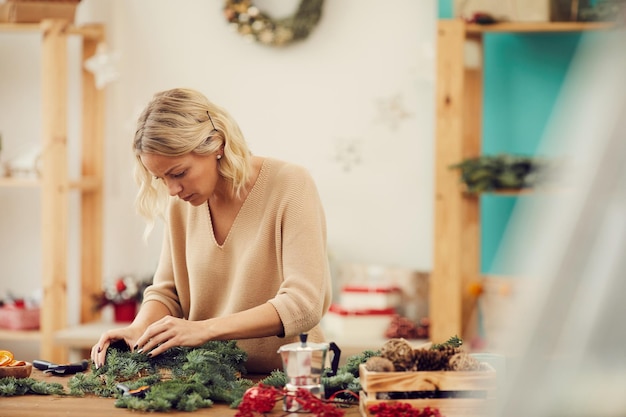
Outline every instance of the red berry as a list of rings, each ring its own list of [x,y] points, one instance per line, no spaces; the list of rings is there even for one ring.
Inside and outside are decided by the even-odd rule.
[[[119,279],[116,283],[116,290],[120,293],[124,291],[127,287],[123,280],[121,279]]]

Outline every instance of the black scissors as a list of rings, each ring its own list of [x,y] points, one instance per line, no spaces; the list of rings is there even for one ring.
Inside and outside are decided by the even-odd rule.
[[[87,370],[89,366],[89,361],[85,359],[80,362],[75,363],[61,364],[56,364],[48,361],[40,360],[34,360],[32,364],[37,369],[42,370],[45,374],[68,375],[73,374]]]

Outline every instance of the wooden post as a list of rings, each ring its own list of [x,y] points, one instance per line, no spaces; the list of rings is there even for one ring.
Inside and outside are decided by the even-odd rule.
[[[41,23],[43,36],[42,47],[42,137],[43,147],[41,156],[42,182],[42,254],[43,294],[41,320],[41,358],[61,363],[67,360],[67,350],[54,346],[54,333],[58,330],[67,327],[67,301],[66,297],[67,281],[68,198],[67,161],[67,32],[68,22],[63,20],[45,20]]]
[[[458,19],[438,22],[438,39],[436,109],[437,113],[436,130],[434,257],[430,286],[429,315],[431,320],[430,337],[433,342],[442,342],[455,335],[465,338],[475,326],[470,319],[474,302],[468,291],[468,284],[480,276],[480,262],[479,199],[463,195],[458,172],[449,167],[468,157],[478,156],[480,152],[482,89],[482,64],[477,68],[466,68],[464,59],[466,38],[465,22]],[[476,37],[477,41],[482,45],[482,38]]]
[[[104,95],[103,90],[98,90],[95,85],[94,75],[82,67],[82,109],[83,113],[82,136],[82,178],[88,180],[87,184],[96,184],[92,187],[85,187],[81,189],[81,280],[82,287],[81,294],[81,324],[99,319],[100,314],[93,309],[94,303],[93,296],[101,291],[102,281],[103,203],[104,149]],[[82,53],[82,63],[97,53],[98,44],[105,41],[104,25],[99,24],[91,24],[83,38]]]
[[[461,272],[462,328],[461,332],[463,339],[471,342],[478,334],[477,298],[468,290],[472,282],[478,283],[482,281],[481,266],[480,197],[463,194],[461,204],[462,228],[461,244],[463,249],[463,256],[461,260]],[[470,67],[465,64],[464,105],[463,109],[464,119],[464,134],[462,148],[463,159],[478,157],[482,152],[482,139],[483,77],[483,38],[481,34],[466,36],[466,44],[471,41],[480,55],[479,60]],[[457,178],[459,178],[459,172],[455,171]]]

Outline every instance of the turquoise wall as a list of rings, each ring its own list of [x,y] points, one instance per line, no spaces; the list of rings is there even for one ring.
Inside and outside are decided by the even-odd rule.
[[[483,154],[509,153],[531,155],[535,153],[541,140],[580,38],[580,34],[485,34],[484,39],[484,93],[482,150]],[[494,260],[511,215],[518,198],[504,196],[486,195],[481,198],[481,268],[483,273],[506,274],[501,265],[496,267]],[[440,19],[453,18],[453,0],[439,0],[438,14]]]

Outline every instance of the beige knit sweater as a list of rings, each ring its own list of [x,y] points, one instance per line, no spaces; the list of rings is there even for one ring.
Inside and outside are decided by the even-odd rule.
[[[245,310],[269,301],[276,309],[284,325],[285,338],[276,336],[238,341],[239,346],[249,354],[246,367],[249,372],[268,372],[282,367],[277,350],[281,345],[295,341],[301,332],[308,332],[310,342],[322,342],[324,337],[318,324],[330,305],[331,286],[326,244],[326,227],[324,213],[315,184],[308,172],[299,166],[266,157],[256,182],[246,199],[223,245],[219,247],[214,237],[207,204],[195,207],[177,198],[172,198],[168,212],[162,251],[153,283],[145,292],[144,301],[157,300],[167,306],[173,316],[196,320],[222,316]]]

